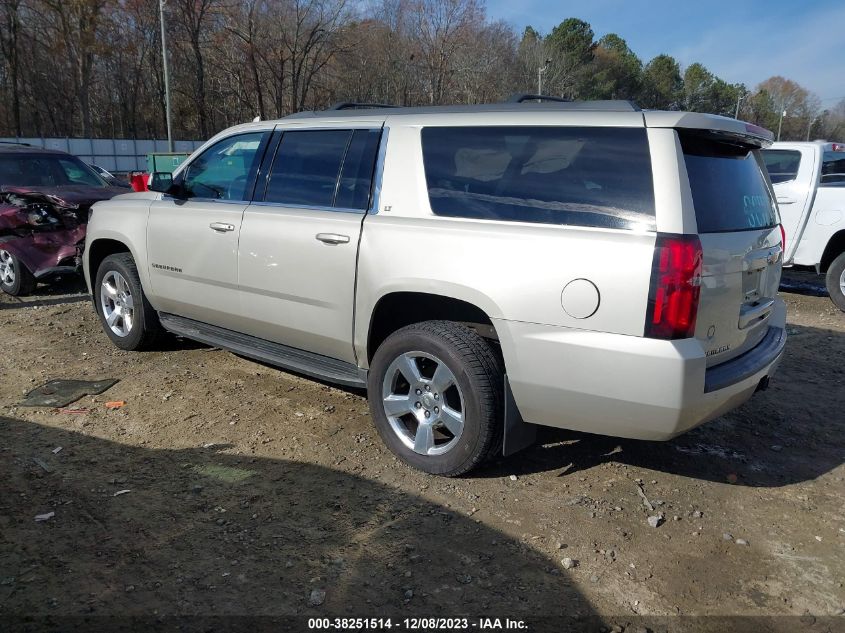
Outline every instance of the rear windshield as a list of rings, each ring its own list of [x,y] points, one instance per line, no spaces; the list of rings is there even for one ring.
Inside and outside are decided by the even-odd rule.
[[[679,131],[694,204],[699,233],[711,233],[762,229],[775,227],[779,221],[775,204],[766,184],[766,180],[753,151],[747,146],[721,141],[703,134]]]
[[[653,181],[646,131],[642,128],[514,127],[430,127],[422,129],[422,147],[430,204],[435,214],[444,216],[524,222],[651,230],[655,228]]]
[[[800,151],[788,150],[762,150],[763,159],[772,183],[776,184],[793,180],[797,177],[801,155]]]

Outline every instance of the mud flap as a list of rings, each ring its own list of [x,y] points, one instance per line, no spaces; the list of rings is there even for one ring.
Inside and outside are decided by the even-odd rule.
[[[519,411],[514,398],[507,375],[504,382],[505,402],[504,429],[502,455],[506,457],[522,450],[534,444],[537,433],[537,426],[524,421]]]

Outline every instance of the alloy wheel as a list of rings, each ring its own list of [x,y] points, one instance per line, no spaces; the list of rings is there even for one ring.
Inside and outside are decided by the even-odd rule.
[[[134,299],[129,285],[126,280],[119,272],[112,270],[104,276],[101,287],[100,300],[102,311],[107,324],[113,333],[120,337],[125,337],[129,335],[132,329],[134,321]]]
[[[389,365],[382,384],[382,395],[384,410],[392,429],[406,447],[421,455],[441,455],[452,449],[457,443],[463,431],[465,414],[464,399],[454,374],[443,361],[430,354],[418,351],[410,351],[399,356]]]
[[[0,283],[11,287],[14,283],[16,278],[16,274],[13,256],[7,250],[0,250]]]

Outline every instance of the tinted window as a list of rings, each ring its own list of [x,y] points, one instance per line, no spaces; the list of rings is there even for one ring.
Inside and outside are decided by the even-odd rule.
[[[691,189],[699,232],[706,233],[761,229],[775,227],[779,222],[776,207],[767,187],[764,175],[751,148],[747,146],[720,141],[702,134],[679,132]]]
[[[498,127],[430,127],[422,130],[422,146],[430,204],[434,214],[445,216],[603,227],[654,229],[654,198],[650,157],[645,129],[636,128]]]
[[[765,164],[772,183],[779,183],[793,180],[797,177],[801,155],[799,151],[781,150],[763,150],[762,153]]]
[[[60,155],[17,155],[7,154],[0,157],[0,185],[53,187],[77,185],[100,188],[105,187],[106,183],[86,165],[76,157]]]
[[[232,136],[217,142],[191,161],[184,173],[182,185],[185,197],[192,198],[205,198],[227,200],[246,200],[246,188],[253,178],[257,155],[264,133],[257,132]]]
[[[280,142],[270,174],[264,201],[290,204],[329,207],[333,205],[341,166],[352,135],[350,130],[322,130],[285,132]]]
[[[346,153],[334,207],[366,210],[369,206],[372,182],[379,142],[381,134],[380,130],[356,130]]]
[[[845,153],[841,152],[824,152],[821,174],[821,186],[845,186]]]

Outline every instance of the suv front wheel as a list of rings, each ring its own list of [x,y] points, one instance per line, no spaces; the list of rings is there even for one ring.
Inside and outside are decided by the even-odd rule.
[[[129,253],[121,253],[107,256],[99,266],[93,290],[96,309],[105,332],[117,347],[130,351],[150,348],[162,330],[156,312],[147,300],[142,288],[135,261]]]
[[[500,449],[503,426],[503,365],[491,344],[469,327],[449,321],[428,321],[403,328],[390,335],[380,346],[372,360],[368,383],[369,404],[378,432],[391,451],[411,466],[432,474],[458,476],[473,469]]]

